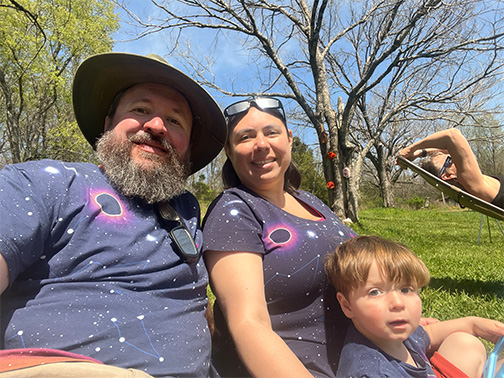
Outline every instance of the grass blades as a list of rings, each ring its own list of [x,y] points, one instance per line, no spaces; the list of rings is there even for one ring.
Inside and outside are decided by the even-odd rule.
[[[472,315],[504,321],[504,238],[495,220],[484,217],[479,246],[478,237],[480,228],[481,214],[468,210],[457,209],[411,210],[378,208],[359,211],[360,222],[351,226],[360,235],[376,235],[397,241],[406,245],[425,262],[431,273],[431,281],[421,294],[423,301],[423,314],[427,317],[433,317],[443,320]]]

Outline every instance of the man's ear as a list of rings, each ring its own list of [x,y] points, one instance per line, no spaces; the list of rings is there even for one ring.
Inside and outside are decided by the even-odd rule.
[[[353,312],[351,308],[351,306],[349,302],[341,292],[337,292],[337,294],[336,296],[342,310],[347,318],[352,319],[353,317]]]

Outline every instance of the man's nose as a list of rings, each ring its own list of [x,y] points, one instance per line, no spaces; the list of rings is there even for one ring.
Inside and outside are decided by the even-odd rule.
[[[153,117],[144,123],[143,127],[144,131],[148,132],[152,135],[154,135],[164,137],[167,135],[167,129],[164,123],[164,120],[159,116],[153,116]]]

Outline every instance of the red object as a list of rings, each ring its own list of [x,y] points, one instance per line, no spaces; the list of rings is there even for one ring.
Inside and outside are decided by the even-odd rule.
[[[0,350],[0,372],[5,372],[44,364],[62,362],[88,362],[101,364],[103,363],[93,358],[69,352],[59,350],[36,348],[30,348],[26,349],[22,349]]]
[[[434,352],[434,355],[430,359],[431,365],[435,374],[437,378],[468,378],[468,376],[440,354],[438,352]]]

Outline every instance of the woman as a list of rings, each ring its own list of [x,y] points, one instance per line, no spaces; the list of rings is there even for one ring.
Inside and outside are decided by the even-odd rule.
[[[337,305],[334,291],[326,280],[323,268],[324,256],[355,233],[341,222],[327,206],[314,196],[298,189],[301,180],[299,172],[291,161],[292,132],[287,129],[284,110],[278,98],[260,97],[231,104],[224,112],[228,122],[228,139],[225,149],[228,159],[223,168],[224,191],[211,205],[204,221],[204,256],[210,275],[212,289],[217,299],[214,309],[216,330],[213,351],[214,365],[223,377],[335,377],[340,348],[348,322]]]
[[[464,190],[473,195],[496,206],[504,208],[504,187],[502,183],[504,180],[504,176],[489,176],[482,173],[475,156],[467,140],[458,129],[452,128],[440,131],[430,135],[423,139],[399,151],[398,155],[412,161],[420,156],[426,158],[421,163],[422,168],[425,169],[436,176],[454,185],[460,186]]]

